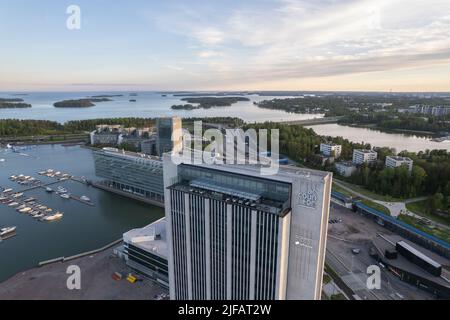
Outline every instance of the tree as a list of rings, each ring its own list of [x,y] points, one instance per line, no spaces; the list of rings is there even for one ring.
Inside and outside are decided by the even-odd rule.
[[[437,193],[430,197],[428,202],[429,204],[429,209],[430,213],[435,213],[437,209],[441,208],[443,204],[444,197],[442,193]]]

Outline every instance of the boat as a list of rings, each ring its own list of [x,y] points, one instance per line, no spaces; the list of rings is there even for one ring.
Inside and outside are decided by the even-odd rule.
[[[57,212],[56,214],[44,217],[43,220],[51,222],[52,221],[56,221],[62,218],[63,217],[63,213]]]
[[[51,212],[54,210],[50,208],[49,208],[44,211],[46,212]]]
[[[9,179],[13,181],[17,180],[17,176],[13,175],[12,176],[11,175]]]
[[[36,200],[36,198],[31,197],[24,200],[25,203],[31,202]]]
[[[53,192],[53,191],[54,190],[49,187],[47,187],[46,190],[46,192],[50,193]]]
[[[0,231],[0,237],[3,237],[12,233],[15,232],[15,231],[17,227],[13,226],[14,227],[9,227],[1,228]]]
[[[23,193],[15,193],[17,194],[13,194],[12,197],[14,198],[18,198],[23,196]]]
[[[19,205],[19,203],[15,202],[11,202],[11,203],[7,205],[10,207],[15,207]]]
[[[85,196],[81,196],[80,199],[84,201],[90,202],[91,201],[89,197]]]
[[[70,195],[66,193],[62,193],[61,195],[60,193],[60,197],[64,199],[70,199]]]
[[[45,175],[46,173],[46,171],[41,171],[37,173],[40,175]]]
[[[38,215],[34,215],[33,218],[37,219],[42,218],[46,215],[42,214],[36,214]]]
[[[59,186],[58,188],[58,192],[63,193],[67,193],[67,189],[66,189],[63,187]]]
[[[32,209],[28,207],[25,208],[21,209],[18,211],[21,213],[29,213]]]
[[[14,190],[9,188],[4,190],[3,189],[3,193],[8,193],[13,191]]]
[[[1,158],[0,157],[0,162],[5,162],[6,160],[7,159]]]

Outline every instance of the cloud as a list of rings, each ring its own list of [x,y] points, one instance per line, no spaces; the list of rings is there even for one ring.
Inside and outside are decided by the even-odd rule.
[[[193,32],[193,36],[202,44],[207,45],[214,45],[219,44],[223,41],[225,36],[222,31],[219,30],[215,28],[209,27],[205,28],[207,29],[202,30],[198,30]]]
[[[200,58],[204,58],[206,59],[216,57],[220,57],[224,55],[223,52],[210,50],[211,51],[202,51],[198,53],[198,55]]]
[[[282,79],[286,77],[324,77],[343,74],[392,70],[444,63],[448,63],[450,48],[450,0],[431,0],[426,2],[418,0],[325,0],[318,1],[292,0],[280,0],[272,2],[270,8],[255,3],[238,6],[227,15],[223,12],[219,18],[213,16],[209,19],[193,19],[184,21],[182,29],[171,30],[196,41],[203,50],[197,56],[201,58],[215,58],[213,63],[208,64],[211,74],[218,79],[242,79],[243,74],[250,81],[260,81],[262,77]]]
[[[183,71],[184,69],[185,68],[173,65],[166,65],[165,67],[168,69],[176,71]]]

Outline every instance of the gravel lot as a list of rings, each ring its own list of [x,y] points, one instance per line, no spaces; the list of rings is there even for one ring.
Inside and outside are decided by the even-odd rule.
[[[39,300],[74,300],[78,299],[85,300],[154,300],[156,295],[169,292],[150,280],[144,278],[142,282],[138,282],[132,284],[125,280],[115,281],[111,277],[114,272],[119,272],[127,274],[133,271],[123,261],[113,255],[112,248],[105,251],[92,256],[88,256],[67,262],[63,263],[56,263],[33,269],[18,274],[0,284],[0,300],[12,300],[16,299]],[[71,265],[76,265],[80,267],[81,271],[81,290],[68,290],[66,284],[67,280],[70,275],[66,273],[67,267]]]

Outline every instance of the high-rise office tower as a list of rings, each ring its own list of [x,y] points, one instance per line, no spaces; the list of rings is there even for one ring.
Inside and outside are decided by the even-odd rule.
[[[171,299],[268,299],[320,299],[321,293],[332,177],[330,173],[281,166],[278,174],[271,176],[260,176],[260,167],[247,165],[208,165],[176,164],[172,162],[169,154],[164,154],[164,165],[165,204],[169,253],[169,278]]]
[[[182,129],[182,121],[180,117],[175,117],[169,118],[158,118],[156,122],[157,140],[157,151],[159,156],[161,156],[165,153],[174,151],[181,149],[182,145],[181,131]],[[175,136],[172,134],[175,133]]]

